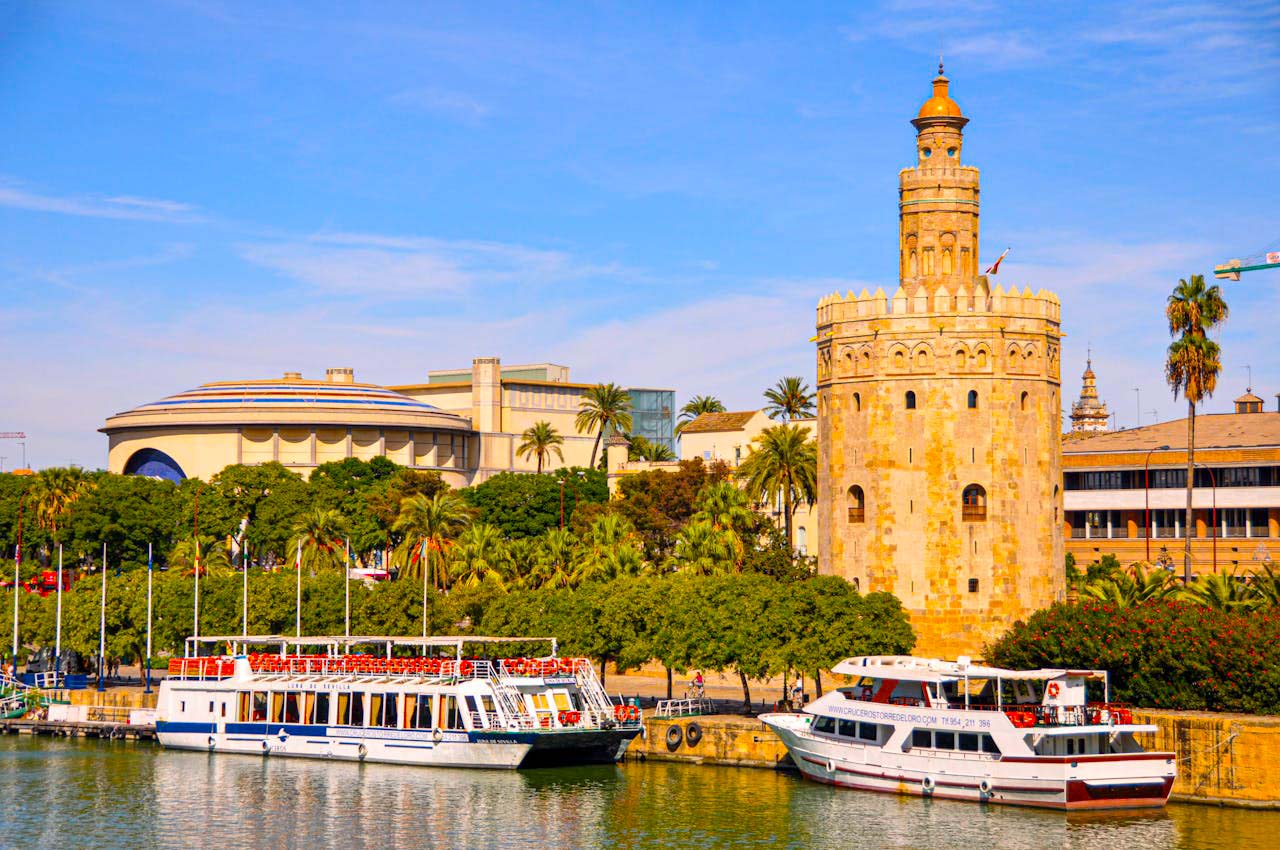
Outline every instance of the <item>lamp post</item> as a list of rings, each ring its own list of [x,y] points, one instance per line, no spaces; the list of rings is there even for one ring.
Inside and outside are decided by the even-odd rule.
[[[559,526],[562,531],[565,526],[565,503],[564,501],[565,487],[569,477],[566,475],[560,478],[560,522]],[[575,478],[580,482],[584,480],[586,473],[579,469],[575,474]],[[573,492],[574,498],[574,509],[576,513],[577,499],[577,491],[576,485]]]
[[[1150,564],[1150,539],[1151,531],[1149,497],[1149,477],[1150,459],[1153,452],[1166,450],[1170,449],[1168,445],[1161,445],[1151,449],[1146,453],[1145,467],[1144,490],[1145,514],[1145,527],[1146,561]]]
[[[146,649],[146,676],[145,693],[152,693],[151,681],[152,673],[151,661],[152,653],[152,632],[153,592],[153,550],[152,543],[148,543],[147,580],[147,626]]]
[[[18,526],[17,543],[15,551],[15,567],[13,591],[14,595],[13,600],[14,617],[13,622],[12,673],[14,680],[18,679],[19,619],[20,568],[22,553],[22,541],[24,506],[26,492],[25,489],[19,499],[18,514]]]

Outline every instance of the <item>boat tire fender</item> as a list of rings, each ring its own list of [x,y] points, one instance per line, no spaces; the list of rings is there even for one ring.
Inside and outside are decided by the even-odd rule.
[[[363,760],[367,756],[368,752],[368,748],[365,744],[361,743],[358,747],[358,751],[357,749],[359,759]]]
[[[703,739],[703,733],[700,725],[696,722],[691,722],[685,727],[684,737],[690,747],[695,746]]]
[[[214,736],[210,735],[207,740],[208,747],[211,751],[215,748],[216,744],[216,740]]]
[[[991,782],[987,779],[983,779],[979,785],[979,790],[982,795],[986,796],[990,796],[993,789]]]
[[[922,781],[922,788],[927,793],[931,793],[934,789],[936,784],[934,779],[930,776],[926,776]]]
[[[672,724],[668,729],[666,733],[666,741],[667,747],[670,751],[674,751],[680,747],[684,736],[681,729],[678,725]]]
[[[439,744],[443,738],[443,734],[441,730],[437,728],[433,730],[432,735],[432,739],[434,743]]]
[[[264,755],[268,755],[270,752],[270,743],[266,740],[262,740],[262,750]]]

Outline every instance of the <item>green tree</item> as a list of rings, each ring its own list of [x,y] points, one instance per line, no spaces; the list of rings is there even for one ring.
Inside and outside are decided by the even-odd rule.
[[[253,466],[243,465],[228,466],[212,477],[207,485],[191,479],[184,483],[184,492],[190,496],[182,521],[184,529],[194,528],[195,496],[199,494],[199,531],[244,540],[252,549],[264,554],[269,561],[292,559],[293,525],[297,517],[311,505],[307,481],[275,461]]]
[[[660,443],[655,443],[640,435],[629,435],[628,440],[628,459],[634,461],[640,460],[651,462],[666,462],[676,460],[675,456],[671,449]]]
[[[372,509],[372,502],[379,495],[387,492],[402,473],[410,472],[385,457],[378,456],[366,461],[355,457],[318,465],[307,481],[312,508],[334,510],[345,519],[344,537],[349,538],[352,549],[358,559],[363,553],[386,544],[388,527],[394,520],[394,509],[407,493],[399,494],[389,520]]]
[[[393,529],[404,499],[419,495],[430,497],[450,490],[438,471],[423,471],[401,468],[391,478],[379,480],[377,484],[364,492],[364,512],[372,522],[368,537],[363,537],[360,528],[353,530],[353,546],[362,553],[381,547],[388,553],[403,542],[401,534]]]
[[[596,433],[589,467],[595,469],[598,450],[605,431],[609,428],[624,433],[632,430],[632,401],[628,393],[620,387],[611,383],[594,385],[584,393],[575,422],[577,430],[581,433]]]
[[[499,528],[485,523],[472,523],[460,534],[450,555],[448,568],[452,586],[476,587],[487,581],[501,587],[511,574],[511,560]]]
[[[706,395],[695,395],[681,407],[675,430],[677,435],[681,434],[685,428],[695,419],[705,413],[719,413],[727,411],[724,405],[717,397]]]
[[[1192,578],[1191,543],[1194,526],[1192,500],[1194,481],[1194,446],[1196,405],[1213,394],[1221,367],[1219,346],[1206,334],[1228,317],[1228,308],[1217,284],[1206,288],[1203,275],[1192,275],[1190,280],[1181,279],[1167,300],[1166,311],[1170,333],[1175,339],[1168,349],[1166,365],[1166,380],[1173,390],[1175,401],[1180,392],[1188,402],[1187,433],[1187,453],[1184,561],[1184,582],[1190,582]]]
[[[171,570],[178,570],[184,576],[194,576],[197,557],[199,561],[201,576],[229,574],[232,570],[230,558],[226,544],[211,535],[200,535],[198,546],[194,536],[188,535],[175,543],[168,553],[167,562]]]
[[[1265,600],[1256,589],[1239,578],[1232,572],[1201,575],[1181,589],[1179,596],[1186,601],[1222,611],[1251,611],[1265,606]]]
[[[792,376],[780,379],[775,386],[766,390],[764,394],[767,415],[772,419],[790,422],[796,419],[812,417],[815,406],[814,400],[815,395],[801,377]]]
[[[347,520],[335,508],[314,508],[299,515],[294,523],[295,547],[301,547],[303,565],[313,573],[325,569],[339,569],[345,567],[345,536],[349,530]]]
[[[679,534],[669,563],[675,571],[701,575],[708,575],[733,571],[737,563],[739,541],[732,531],[716,528],[706,520],[694,520],[689,522]]]
[[[607,510],[619,514],[631,522],[643,543],[645,561],[656,564],[664,562],[674,548],[677,535],[696,511],[695,504],[698,495],[708,483],[724,480],[730,475],[729,467],[719,460],[707,465],[699,457],[681,462],[674,470],[652,470],[625,476],[619,482],[620,497],[609,502]],[[583,521],[594,521],[595,515],[591,512],[584,512]],[[603,512],[606,508],[602,506],[595,511]]]
[[[789,547],[794,548],[793,525],[794,513],[800,501],[813,505],[817,492],[817,444],[808,438],[809,429],[801,426],[780,425],[763,430],[753,441],[753,449],[739,467],[737,475],[743,483],[748,497],[762,505],[780,499],[783,505],[786,538]]]
[[[419,495],[406,498],[402,503],[400,513],[393,527],[404,535],[402,577],[422,576],[425,590],[427,583],[443,589],[448,576],[442,568],[440,557],[447,545],[471,523],[472,515],[465,502],[454,493],[442,492],[430,497]]]
[[[102,542],[108,543],[108,560],[127,569],[146,566],[148,543],[153,546],[155,564],[161,564],[181,533],[189,534],[192,529],[179,526],[184,500],[180,488],[171,481],[135,475],[125,476],[100,472],[91,474],[92,489],[72,506],[63,531],[69,563],[74,563],[74,553],[100,551]]]
[[[562,588],[571,586],[574,581],[574,573],[578,552],[578,539],[569,529],[552,529],[543,534],[539,541],[539,546],[536,566],[532,579],[534,586],[541,588]]]
[[[562,503],[567,524],[571,521],[576,510],[593,503],[603,503],[608,500],[607,478],[599,471],[573,468],[556,470],[552,475],[531,475],[515,473],[500,473],[477,485],[460,490],[460,494],[475,511],[477,520],[497,526],[507,538],[537,537],[549,529],[559,527]]]
[[[1126,607],[1171,596],[1178,587],[1172,575],[1161,569],[1151,569],[1149,564],[1134,563],[1130,571],[1115,570],[1085,583],[1080,591],[1082,597],[1110,603],[1119,607]]]
[[[94,488],[94,482],[87,477],[80,467],[71,466],[46,468],[38,473],[27,494],[27,509],[40,526],[48,530],[55,546],[62,541],[61,533],[71,509],[76,502],[88,494]]]
[[[522,458],[531,456],[536,458],[538,475],[542,473],[544,465],[549,462],[552,452],[563,462],[563,455],[561,447],[565,440],[548,421],[539,421],[524,431],[522,435],[522,441],[516,450],[516,454]]]
[[[740,567],[744,557],[747,541],[752,540],[752,532],[758,524],[759,516],[750,506],[750,501],[744,492],[728,480],[708,483],[699,493],[695,502],[696,512],[691,519],[709,522],[716,530],[730,532],[734,541],[735,560]]]
[[[576,559],[574,581],[578,583],[593,581],[608,581],[619,577],[639,575],[643,568],[643,562],[638,546],[638,538],[634,528],[628,520],[618,514],[604,514],[594,521],[581,541],[581,547]]]

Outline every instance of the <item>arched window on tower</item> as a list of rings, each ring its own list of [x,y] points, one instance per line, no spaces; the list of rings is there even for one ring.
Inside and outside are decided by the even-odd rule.
[[[913,278],[918,276],[918,260],[916,251],[912,250],[909,254],[908,271],[908,276]]]
[[[849,486],[847,493],[847,523],[863,523],[865,520],[865,501],[863,489],[857,484]]]
[[[932,248],[923,248],[923,262],[922,273],[925,275],[931,275],[934,271],[934,254]]]
[[[1020,408],[1023,412],[1027,410],[1028,396],[1028,392],[1022,391],[1020,398]]]
[[[855,392],[852,397],[854,409],[855,413],[856,412],[861,410],[861,404],[860,393]]]
[[[942,251],[942,273],[948,275],[953,273],[953,263],[952,252],[949,248]]]
[[[970,409],[978,409],[978,394],[976,390],[969,390],[967,397],[967,407]]]
[[[917,405],[916,395],[914,391],[909,391],[905,393],[904,401],[905,409],[912,410],[916,409]]]
[[[962,520],[967,522],[986,521],[987,499],[985,489],[977,484],[971,484],[964,489],[962,496]]]

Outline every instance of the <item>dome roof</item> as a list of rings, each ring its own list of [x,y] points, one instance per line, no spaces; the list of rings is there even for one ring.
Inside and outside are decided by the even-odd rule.
[[[1263,403],[1263,399],[1252,393],[1251,390],[1247,390],[1245,394],[1235,399],[1234,403],[1238,404],[1245,403]]]
[[[933,95],[921,107],[918,114],[918,119],[939,118],[962,118],[963,114],[958,104],[948,95],[949,81],[942,73],[941,66],[939,66],[939,75],[933,79]]]
[[[188,410],[201,407],[224,409],[232,407],[337,407],[342,409],[441,412],[438,408],[380,386],[287,378],[279,380],[210,383],[136,407],[136,411]]]

